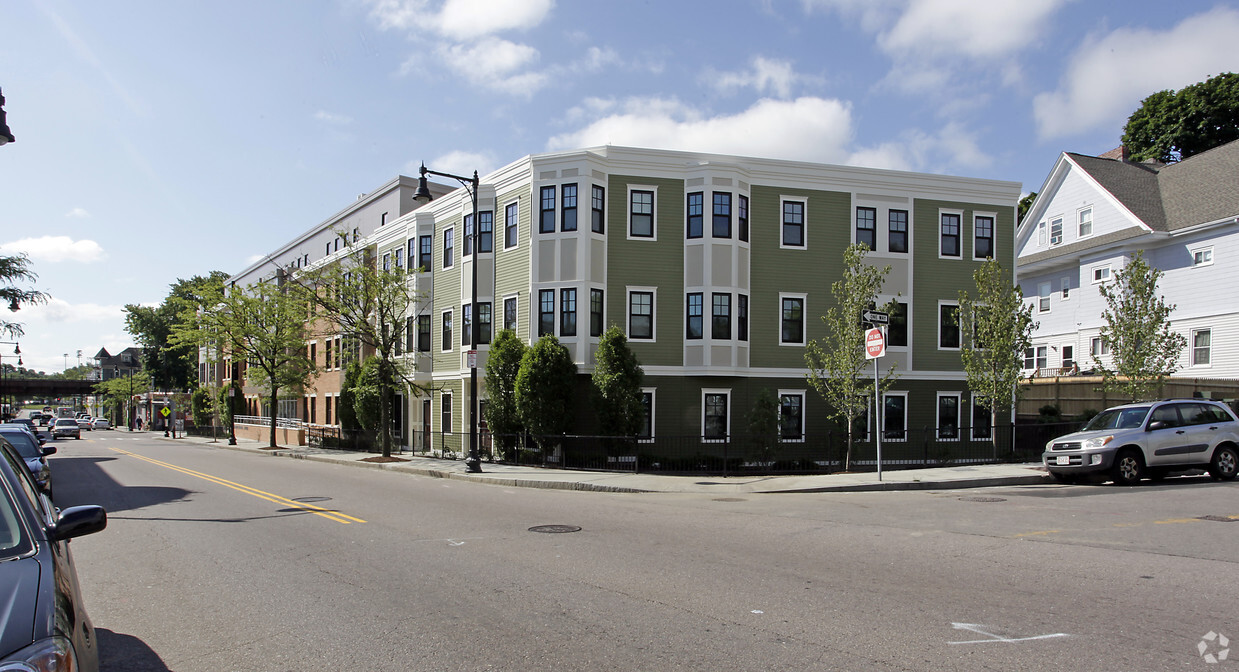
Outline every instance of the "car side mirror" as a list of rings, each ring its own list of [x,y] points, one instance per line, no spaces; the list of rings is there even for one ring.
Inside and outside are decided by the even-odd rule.
[[[57,453],[57,447],[53,446],[44,446],[42,449],[42,454],[44,457],[52,455]]]
[[[1153,421],[1147,426],[1146,431],[1152,431],[1164,428],[1166,427],[1166,423],[1162,421]]]
[[[59,516],[56,525],[48,531],[51,541],[62,541],[99,532],[106,528],[107,522],[106,510],[96,505],[81,506],[71,507],[62,511]]]

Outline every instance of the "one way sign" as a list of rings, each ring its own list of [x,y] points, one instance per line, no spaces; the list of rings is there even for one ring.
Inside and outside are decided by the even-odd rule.
[[[862,321],[870,324],[881,325],[885,325],[889,323],[889,313],[872,310],[864,310],[861,315]]]

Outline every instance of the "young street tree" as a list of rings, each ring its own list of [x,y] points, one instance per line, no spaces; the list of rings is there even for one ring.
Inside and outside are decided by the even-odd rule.
[[[613,325],[604,331],[595,352],[595,367],[591,379],[596,412],[603,435],[618,437],[633,437],[640,432],[644,414],[641,390],[643,371],[635,355],[628,346],[626,336],[619,327]]]
[[[575,381],[577,369],[568,350],[552,335],[544,335],[524,353],[516,381],[515,398],[522,423],[545,450],[549,437],[563,434],[571,427],[573,406],[576,390]]]
[[[827,329],[827,335],[822,339],[812,339],[806,344],[805,359],[809,373],[805,375],[809,383],[828,403],[832,418],[845,423],[847,434],[847,446],[844,469],[851,469],[854,422],[870,408],[874,389],[873,380],[865,375],[869,363],[865,355],[861,312],[874,306],[891,266],[878,268],[866,262],[867,246],[857,243],[845,249],[843,257],[843,276],[831,286],[834,303],[821,318]],[[898,377],[892,365],[878,381],[879,394],[883,394]],[[889,313],[895,308],[892,302],[883,308]],[[875,422],[874,431],[883,431]]]
[[[316,336],[341,336],[370,350],[377,360],[378,378],[381,395],[379,434],[384,458],[390,458],[392,449],[391,414],[395,392],[406,389],[423,390],[413,379],[413,364],[402,358],[407,333],[406,320],[417,301],[417,295],[408,288],[409,276],[402,267],[378,268],[372,248],[350,245],[349,252],[336,262],[301,272],[293,279],[305,300],[317,308]],[[484,343],[490,335],[483,335]]]
[[[305,319],[308,309],[303,298],[272,280],[244,288],[220,289],[203,297],[200,305],[187,307],[169,339],[169,345],[174,348],[203,347],[216,358],[230,357],[235,361],[247,361],[246,375],[249,382],[264,389],[269,400],[270,447],[277,448],[278,399],[281,390],[301,390],[314,372],[314,364],[307,356]]]
[[[1094,364],[1101,373],[1107,390],[1115,390],[1135,401],[1146,399],[1155,392],[1165,378],[1176,370],[1179,356],[1186,345],[1186,337],[1169,329],[1169,315],[1177,308],[1158,295],[1157,285],[1162,271],[1149,265],[1143,258],[1142,250],[1123,269],[1114,273],[1112,281],[1098,286],[1107,306],[1102,314],[1103,324],[1100,335],[1110,349],[1113,369],[1093,355]]]
[[[999,413],[1011,409],[1023,390],[1019,385],[1022,366],[1021,355],[1031,345],[1031,333],[1038,327],[1032,316],[1032,305],[1024,302],[1020,287],[1009,283],[999,262],[988,258],[973,274],[976,287],[975,299],[965,290],[959,291],[959,311],[961,326],[960,350],[969,389],[978,395],[977,403],[990,411],[990,437],[997,442],[995,429]]]
[[[144,370],[128,376],[112,378],[94,385],[95,393],[104,397],[104,405],[116,409],[117,424],[123,423],[131,429],[135,416],[133,402],[133,396],[146,392],[150,385],[150,377]]]
[[[498,443],[502,456],[511,460],[516,444],[516,436],[523,430],[516,401],[516,383],[523,356],[527,348],[514,331],[504,329],[498,334],[489,351],[485,369],[485,385],[488,392],[488,402],[484,411],[488,430]]]
[[[220,271],[213,271],[207,276],[195,276],[187,280],[179,279],[170,286],[171,291],[158,307],[129,304],[124,307],[126,330],[142,349],[143,368],[151,374],[154,387],[165,390],[186,389],[192,386],[197,374],[197,351],[191,347],[178,347],[168,342],[173,332],[184,327],[188,308],[204,305],[208,298],[222,293],[228,274]]]
[[[13,256],[0,256],[0,301],[11,313],[19,310],[22,304],[41,304],[47,301],[48,295],[42,292],[17,286],[19,282],[33,282],[38,277],[30,268],[30,262],[26,254],[21,253]],[[20,323],[0,319],[0,335],[15,339],[25,333]]]

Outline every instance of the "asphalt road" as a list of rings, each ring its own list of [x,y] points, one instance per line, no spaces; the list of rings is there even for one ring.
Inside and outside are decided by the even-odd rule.
[[[56,441],[61,451],[51,458],[58,506],[98,502],[110,511],[107,531],[72,542],[87,605],[98,631],[105,671],[478,670],[1086,670],[1239,669],[1239,655],[1210,666],[1202,655],[1221,655],[1221,636],[1239,638],[1239,508],[1239,485],[1187,477],[1135,488],[1050,485],[956,491],[766,495],[612,494],[502,487],[263,456],[115,431],[87,433],[81,441]],[[579,532],[529,531],[543,525],[580,526]]]

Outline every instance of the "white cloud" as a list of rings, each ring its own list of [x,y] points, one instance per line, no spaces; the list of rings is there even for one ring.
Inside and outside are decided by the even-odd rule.
[[[523,30],[535,27],[543,21],[554,6],[554,0],[446,0],[436,20],[438,31],[449,38],[461,40],[472,39],[510,30]]]
[[[428,162],[427,167],[433,170],[469,177],[476,170],[480,176],[488,174],[498,167],[497,162],[493,154],[486,152],[469,152],[457,150],[438,157]],[[409,163],[406,169],[410,175],[416,174],[420,163]],[[444,178],[443,183],[451,183],[450,179]]]
[[[528,46],[501,39],[495,39],[468,45],[458,44],[441,46],[438,53],[443,62],[461,75],[466,77],[477,84],[484,84],[490,81],[507,77],[512,73],[536,62],[539,56],[538,50]]]
[[[87,263],[104,260],[106,255],[102,247],[95,241],[86,239],[75,241],[66,236],[45,236],[37,238],[28,238],[0,245],[0,254],[26,253],[31,259],[47,262],[55,262],[66,261]]]
[[[334,125],[350,125],[354,120],[348,116],[321,110],[315,113],[314,118],[319,121]]]
[[[22,314],[32,322],[59,323],[103,322],[119,319],[123,321],[124,309],[122,305],[103,305],[90,303],[72,304],[64,300],[52,297],[44,304],[23,307]],[[26,330],[28,335],[33,333],[28,326]]]
[[[897,140],[858,150],[846,161],[851,165],[887,169],[924,172],[944,172],[962,170],[982,170],[992,165],[992,158],[981,150],[976,138],[960,124],[949,123],[933,135],[915,129],[902,133]]]
[[[65,217],[70,218],[89,218],[90,216],[89,212],[84,209],[85,208],[75,207],[66,213]]]
[[[780,98],[787,98],[791,96],[793,85],[802,77],[796,74],[791,63],[792,62],[758,56],[752,59],[750,68],[746,71],[734,72],[718,72],[711,70],[704,76],[719,90],[727,92],[743,88],[751,88],[761,95],[774,95]]]
[[[1189,17],[1167,31],[1123,28],[1102,36],[1093,35],[1072,55],[1070,64],[1057,89],[1037,95],[1033,102],[1038,134],[1043,139],[1062,137],[1098,128],[1113,128],[1117,135],[1128,117],[1144,98],[1160,90],[1181,88],[1227,71],[1239,71],[1239,53],[1232,44],[1239,33],[1239,11],[1219,6],[1211,11]]]
[[[673,99],[637,98],[624,101],[615,112],[594,121],[583,128],[550,138],[547,148],[551,151],[609,144],[837,163],[846,160],[853,130],[850,104],[837,100],[803,97],[788,101],[765,99],[734,115],[708,116]],[[605,108],[600,102],[592,102],[594,109]]]

